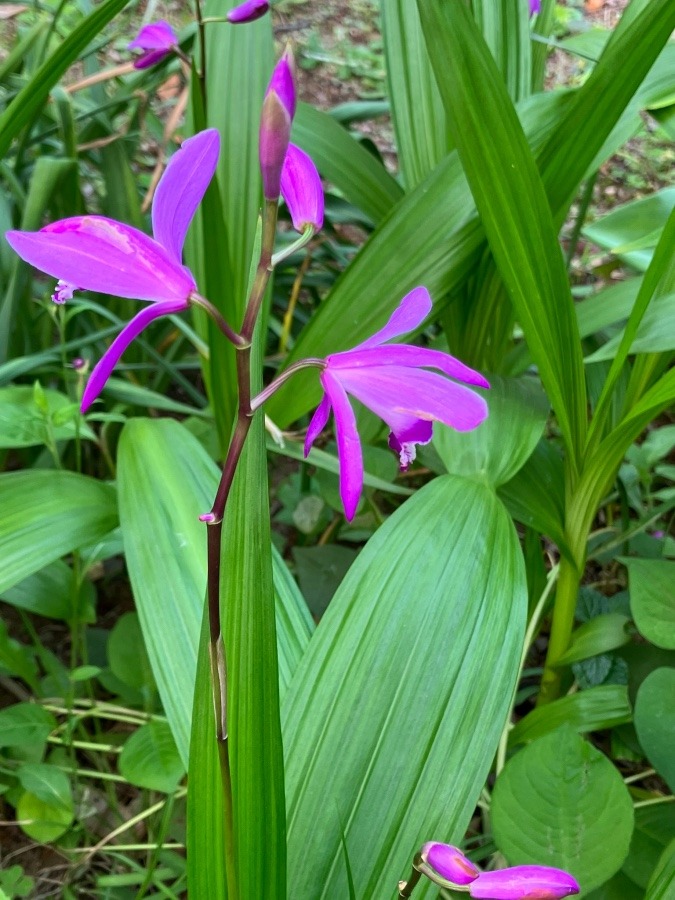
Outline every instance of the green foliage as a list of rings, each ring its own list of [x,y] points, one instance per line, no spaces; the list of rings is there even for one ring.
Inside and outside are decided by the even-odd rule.
[[[643,682],[638,691],[635,703],[635,727],[647,757],[672,790],[675,790],[675,761],[672,753],[673,741],[675,737],[675,716],[673,712],[673,699],[675,695],[675,669],[663,667],[651,672]]]

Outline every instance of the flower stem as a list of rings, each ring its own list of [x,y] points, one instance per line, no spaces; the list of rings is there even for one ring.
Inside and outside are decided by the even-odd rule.
[[[317,358],[306,358],[295,363],[279,374],[271,383],[252,399],[250,405],[253,413],[261,406],[287,381],[297,372],[308,367],[316,367],[321,369],[325,368],[326,364],[324,360]]]
[[[560,559],[555,602],[545,666],[537,705],[543,705],[558,698],[561,690],[561,671],[556,666],[556,662],[568,649],[573,629],[575,612],[580,581],[580,574],[577,566],[565,556]]]
[[[228,340],[237,348],[244,348],[248,345],[245,339],[234,331],[229,325],[218,309],[207,299],[195,291],[189,296],[189,301],[192,305],[197,306],[205,310],[215,322],[219,329]]]

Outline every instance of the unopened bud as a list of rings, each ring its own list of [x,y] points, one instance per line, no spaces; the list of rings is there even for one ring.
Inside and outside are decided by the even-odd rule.
[[[457,885],[466,885],[475,881],[480,873],[478,869],[457,847],[439,842],[429,842],[424,844],[420,852],[420,856],[423,862],[433,869],[443,879]]]
[[[469,890],[470,896],[482,900],[558,900],[580,892],[580,887],[574,878],[567,872],[551,867],[531,865],[526,865],[481,873],[476,880],[471,883]]]
[[[266,14],[270,7],[269,3],[265,0],[244,0],[246,1],[238,5],[228,12],[226,17],[229,22],[233,24],[241,24],[251,22],[261,17]]]

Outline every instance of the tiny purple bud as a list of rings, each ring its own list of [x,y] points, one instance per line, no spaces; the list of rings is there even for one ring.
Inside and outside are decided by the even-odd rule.
[[[541,9],[541,0],[529,0],[530,16],[532,16],[539,13]]]
[[[203,522],[207,524],[214,524],[216,521],[216,515],[212,512],[208,512],[210,513],[203,514],[198,517],[199,521]]]
[[[469,859],[463,855],[459,849],[453,846],[438,842],[429,842],[424,844],[420,852],[421,859],[426,863],[439,875],[445,880],[458,885],[467,885],[475,881],[479,876],[479,871]]]
[[[311,158],[305,152],[290,142],[281,174],[281,192],[290,212],[294,228],[301,234],[308,225],[317,233],[323,225],[324,205],[324,194],[319,174]]]
[[[127,45],[129,50],[138,49],[144,51],[134,62],[134,67],[138,69],[147,68],[161,61],[175,49],[178,43],[178,38],[169,24],[165,20],[143,26],[134,40]]]
[[[80,372],[87,368],[88,364],[84,358],[80,357],[76,357],[71,361],[70,365],[76,372]]]
[[[249,23],[265,15],[270,8],[270,4],[265,0],[246,0],[228,12],[226,17],[229,22],[233,24]]]
[[[55,287],[54,293],[50,296],[54,303],[62,305],[73,298],[73,291],[78,290],[77,286],[65,280],[59,279]]]
[[[656,530],[652,532],[652,537],[656,539],[663,539],[665,536],[665,531],[661,530]]]
[[[289,46],[277,64],[268,87],[262,109],[259,142],[259,151],[264,195],[267,200],[277,200],[281,191],[281,175],[290,139],[291,127],[296,105],[293,56]]]
[[[544,866],[526,865],[482,873],[470,884],[469,893],[471,897],[486,900],[555,900],[579,893],[580,888],[577,882],[570,874],[558,869]]]

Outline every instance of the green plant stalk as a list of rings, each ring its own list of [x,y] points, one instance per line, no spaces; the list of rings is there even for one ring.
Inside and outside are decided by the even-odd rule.
[[[559,564],[558,581],[546,659],[537,705],[543,705],[558,698],[560,694],[561,684],[561,672],[556,666],[556,661],[568,649],[573,629],[576,606],[583,564],[580,564],[562,555]],[[585,547],[588,535],[587,528],[580,545]],[[581,535],[576,535],[578,540]]]

